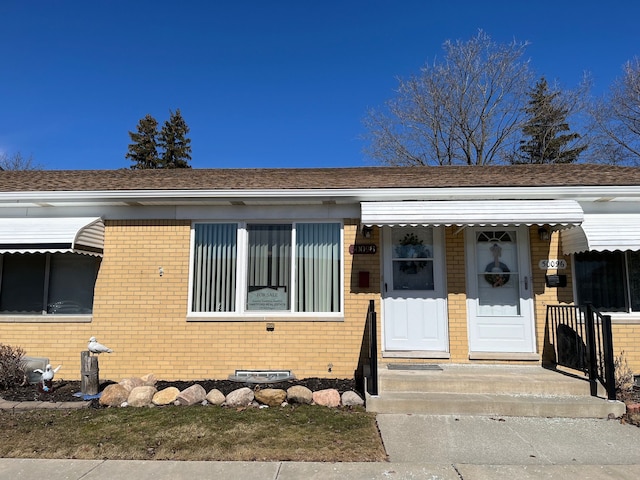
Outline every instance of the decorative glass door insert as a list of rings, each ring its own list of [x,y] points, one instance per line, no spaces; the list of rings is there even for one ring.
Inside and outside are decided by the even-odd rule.
[[[520,276],[518,268],[518,252],[515,231],[501,230],[484,230],[476,232],[476,247],[478,298],[478,316],[507,316],[520,314]]]
[[[434,290],[434,258],[433,229],[402,228],[392,229],[392,248],[393,290]]]

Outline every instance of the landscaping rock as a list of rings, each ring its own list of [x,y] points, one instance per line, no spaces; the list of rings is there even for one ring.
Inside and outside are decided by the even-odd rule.
[[[339,407],[341,399],[338,390],[334,389],[326,389],[314,392],[313,393],[313,402],[317,405],[325,406],[330,407]]]
[[[177,398],[180,393],[179,389],[175,387],[168,387],[164,389],[155,393],[152,399],[152,403],[159,406],[171,404],[175,402]]]
[[[122,380],[118,383],[127,389],[130,393],[134,388],[145,385],[141,378],[137,377],[131,377],[129,378],[122,379]]]
[[[150,373],[140,377],[140,378],[144,385],[149,386],[155,386],[157,382],[157,379],[155,375],[151,373]]]
[[[99,402],[100,405],[109,406],[120,406],[122,403],[127,401],[130,391],[121,384],[113,384],[106,386],[100,397]]]
[[[364,406],[364,400],[356,393],[352,391],[347,391],[342,394],[341,398],[341,402],[343,406]]]
[[[244,387],[233,391],[228,394],[225,401],[227,406],[232,407],[245,407],[249,405],[253,402],[254,398],[254,392],[247,387]]]
[[[206,391],[200,384],[195,384],[180,392],[176,399],[176,402],[181,405],[192,405],[200,403],[206,399]]]
[[[261,403],[272,407],[279,406],[285,401],[287,397],[287,393],[281,389],[276,389],[269,388],[261,390],[257,390],[254,394],[256,400]]]
[[[150,386],[142,385],[144,386],[135,387],[130,393],[127,399],[128,405],[134,407],[142,407],[150,405],[154,396],[157,391],[154,386]]]
[[[292,403],[307,404],[311,404],[313,400],[313,392],[309,388],[300,385],[296,385],[291,387],[287,389],[287,401]]]
[[[207,394],[206,399],[210,404],[219,406],[223,404],[225,402],[225,398],[224,394],[217,389],[213,389]]]

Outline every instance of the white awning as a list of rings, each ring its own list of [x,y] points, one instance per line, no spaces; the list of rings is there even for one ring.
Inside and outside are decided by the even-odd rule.
[[[0,253],[69,253],[79,253],[97,255],[102,255],[104,246],[104,224],[101,218],[92,217],[36,218],[19,217],[21,218],[0,218]]]
[[[569,254],[590,251],[613,251],[640,250],[640,214],[585,214],[584,221],[580,226],[563,231],[561,235],[563,254]]]
[[[361,223],[368,226],[396,225],[403,226],[407,225],[414,226],[420,225],[445,226],[453,225],[468,226],[535,225],[579,225],[583,219],[583,211],[578,202],[571,200],[490,200],[486,201],[415,201],[361,202]]]

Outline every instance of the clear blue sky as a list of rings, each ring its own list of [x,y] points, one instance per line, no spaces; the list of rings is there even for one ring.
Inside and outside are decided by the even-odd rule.
[[[162,124],[172,111],[179,108],[191,129],[193,168],[361,166],[373,163],[362,154],[362,119],[368,108],[382,105],[393,93],[398,77],[416,73],[424,63],[442,55],[442,43],[448,39],[469,39],[482,29],[499,42],[530,41],[527,53],[536,72],[569,88],[578,84],[584,71],[592,72],[596,93],[605,90],[620,73],[622,64],[640,53],[640,2],[629,0],[447,1],[409,0],[233,0],[226,1],[103,0],[1,0],[0,5],[0,152],[30,155],[47,169],[127,168],[131,162],[123,157],[139,119],[149,112]]]

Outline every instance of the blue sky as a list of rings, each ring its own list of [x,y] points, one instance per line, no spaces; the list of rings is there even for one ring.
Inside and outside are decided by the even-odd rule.
[[[640,54],[640,1],[516,1],[320,0],[148,1],[2,0],[0,10],[0,152],[29,156],[48,169],[109,169],[127,167],[132,163],[124,156],[139,119],[149,112],[162,124],[169,116],[169,110],[180,109],[191,130],[193,168],[362,166],[374,163],[363,155],[362,119],[369,108],[377,107],[393,96],[398,76],[405,77],[417,72],[422,65],[442,55],[442,43],[448,39],[469,39],[482,29],[498,42],[530,41],[526,53],[535,71],[567,88],[575,87],[586,70],[592,73],[596,93],[604,91],[621,72],[622,63]]]

